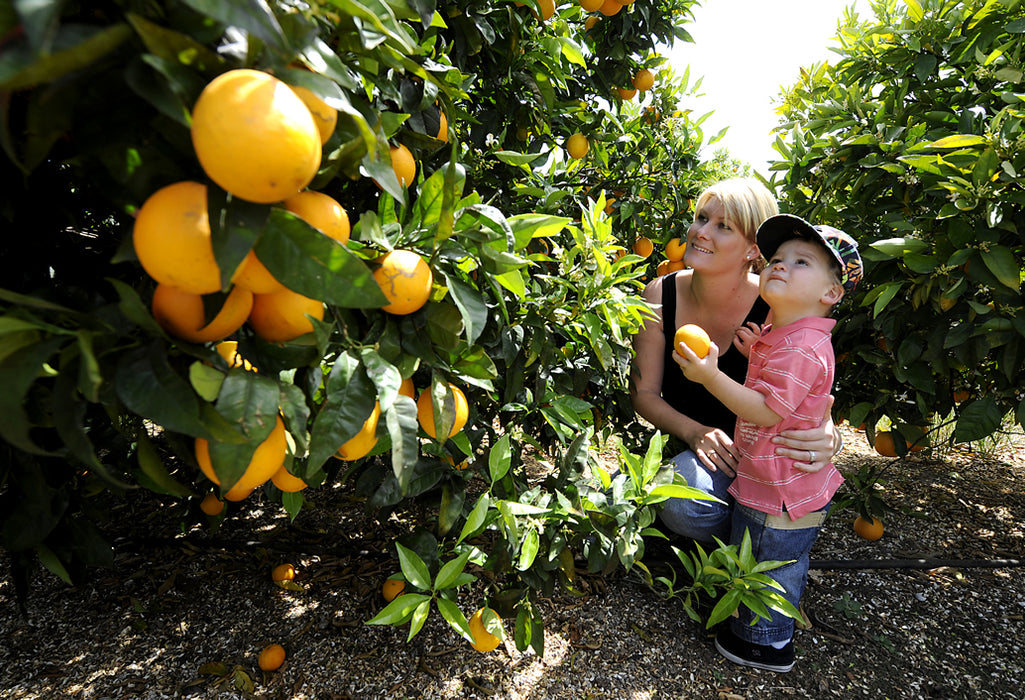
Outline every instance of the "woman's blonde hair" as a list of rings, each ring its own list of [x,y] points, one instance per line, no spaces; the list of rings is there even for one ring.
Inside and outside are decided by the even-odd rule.
[[[756,243],[756,233],[759,225],[768,218],[779,213],[777,202],[771,192],[759,181],[753,178],[730,178],[716,183],[705,189],[698,197],[695,211],[700,212],[704,205],[713,197],[719,201],[723,207],[726,225],[742,232],[751,243]],[[752,268],[757,272],[764,264],[760,255],[752,263]]]

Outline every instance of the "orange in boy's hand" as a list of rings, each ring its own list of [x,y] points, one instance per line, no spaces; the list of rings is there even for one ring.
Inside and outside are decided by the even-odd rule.
[[[709,351],[711,342],[709,336],[701,327],[694,324],[685,324],[676,330],[674,337],[674,347],[678,350],[680,344],[683,343],[690,347],[699,358],[705,358]]]

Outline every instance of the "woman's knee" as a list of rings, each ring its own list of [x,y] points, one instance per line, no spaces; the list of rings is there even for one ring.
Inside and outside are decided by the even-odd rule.
[[[719,501],[694,498],[672,498],[667,501],[660,515],[665,526],[673,532],[706,543],[713,543],[716,537],[726,542],[729,537],[732,509],[732,498],[727,491],[732,479],[721,472],[710,472],[702,465],[693,452],[687,451],[673,458],[674,469],[682,476],[689,486],[719,499]]]

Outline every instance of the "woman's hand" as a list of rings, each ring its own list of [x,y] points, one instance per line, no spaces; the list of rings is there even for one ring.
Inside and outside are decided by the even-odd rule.
[[[702,433],[698,438],[688,441],[692,449],[704,466],[711,472],[721,471],[731,478],[735,476],[735,470],[740,458],[732,440],[722,429],[706,428],[706,432]]]
[[[832,421],[831,413],[834,397],[830,396],[826,407],[824,420],[820,425],[814,428],[799,430],[783,430],[773,441],[776,445],[775,454],[793,459],[795,469],[807,472],[817,472],[829,464],[842,445],[842,440]]]
[[[737,329],[733,342],[733,344],[744,357],[749,357],[752,344],[761,336],[762,326],[754,322],[749,322]]]

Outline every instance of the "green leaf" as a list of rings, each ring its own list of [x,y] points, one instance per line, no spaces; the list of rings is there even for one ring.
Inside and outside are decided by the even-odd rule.
[[[24,346],[6,356],[0,364],[0,387],[4,387],[0,394],[0,437],[16,447],[31,453],[46,454],[47,452],[35,444],[29,434],[31,426],[28,415],[25,410],[26,396],[30,388],[39,377],[44,364],[48,362],[53,354],[66,342],[66,338],[51,338],[35,344]]]
[[[447,271],[442,271],[453,300],[460,312],[466,332],[466,343],[473,345],[486,326],[489,315],[489,310],[480,292],[453,275],[449,275]]]
[[[457,631],[465,640],[472,642],[473,640],[472,635],[469,629],[468,622],[460,609],[456,603],[443,597],[439,597],[435,599],[440,613],[453,629]]]
[[[531,528],[527,532],[521,545],[519,558],[517,569],[521,571],[525,571],[531,567],[537,554],[539,546],[539,537],[538,533],[535,529]]]
[[[30,53],[26,48],[14,47],[0,66],[0,89],[11,92],[31,88],[44,83],[52,83],[72,72],[82,70],[110,53],[132,37],[133,32],[127,24],[119,23],[102,29],[79,24],[63,25],[59,28],[52,52],[36,54]]]
[[[496,443],[489,453],[489,474],[493,485],[501,480],[509,470],[511,463],[511,457],[510,436],[505,433]]]
[[[378,308],[388,303],[365,262],[336,240],[323,234],[298,217],[282,209],[272,208],[266,226],[255,248],[256,254],[275,278],[291,289],[305,296],[345,308]]]
[[[680,484],[665,484],[655,487],[650,491],[650,495],[667,498],[682,498],[704,500],[709,500],[721,502],[718,498],[711,494],[696,488],[691,487]]]
[[[219,370],[205,363],[197,361],[189,365],[189,380],[192,387],[203,400],[211,402],[215,401],[225,380],[225,374]]]
[[[705,626],[709,629],[731,616],[739,607],[741,600],[741,591],[737,589],[729,589],[719,600],[710,614]]]
[[[423,561],[415,552],[399,543],[396,543],[400,563],[403,573],[407,582],[419,589],[424,590],[431,590],[432,588],[430,575],[427,566]]]
[[[1013,252],[1009,249],[1000,245],[995,245],[980,253],[987,267],[994,275],[1000,283],[1017,292],[1021,285],[1021,268]]]
[[[407,642],[411,640],[422,628],[426,621],[430,610],[430,601],[424,601],[414,610],[410,621],[410,627]]]
[[[409,593],[397,597],[376,615],[364,624],[377,625],[384,624],[393,625],[402,624],[411,617],[415,609],[424,603],[431,601],[431,596],[420,594],[413,594]]]
[[[259,38],[271,47],[282,52],[291,52],[289,42],[271,8],[265,0],[184,0],[185,4],[199,12],[220,22],[224,25],[238,27]]]
[[[73,582],[66,568],[59,558],[56,553],[45,544],[38,544],[35,549],[40,561],[46,568],[64,581],[69,585],[73,585]]]
[[[484,492],[480,497],[468,517],[457,540],[457,544],[461,542],[468,537],[476,535],[484,526],[490,504],[490,500],[487,492]]]
[[[927,147],[932,148],[954,149],[967,148],[988,143],[987,139],[977,135],[971,134],[957,134],[942,138],[927,144]]]
[[[440,570],[434,584],[434,590],[439,591],[453,587],[456,582],[460,580],[460,575],[465,567],[471,552],[467,550],[457,558],[446,563]]]
[[[343,353],[336,360],[327,380],[325,401],[314,419],[311,431],[309,465],[319,467],[344,444],[359,432],[373,411],[376,399],[376,389],[361,362],[347,353]]]
[[[140,469],[150,480],[155,488],[150,489],[157,492],[184,498],[194,496],[192,490],[176,481],[167,470],[156,449],[146,435],[140,431],[137,441],[136,455]]]
[[[993,399],[989,397],[975,400],[962,407],[955,426],[954,433],[955,442],[969,442],[979,440],[990,436],[998,429],[1002,422],[1004,414]]]

